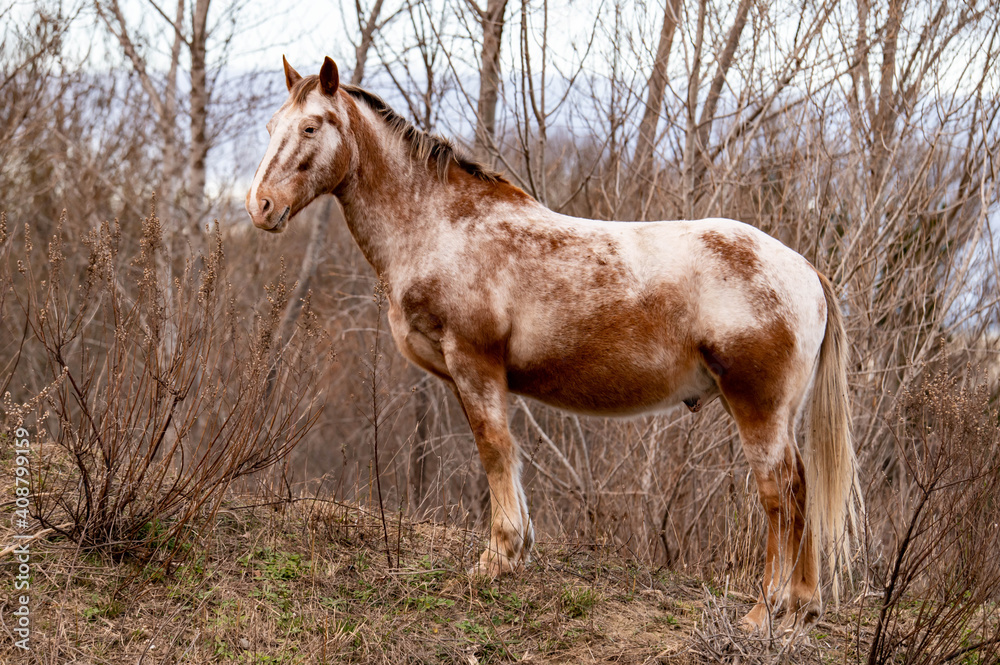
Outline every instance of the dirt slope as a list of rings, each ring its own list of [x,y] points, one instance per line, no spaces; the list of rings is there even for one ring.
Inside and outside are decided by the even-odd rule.
[[[534,562],[519,576],[488,583],[463,573],[482,547],[481,534],[450,525],[405,522],[396,515],[384,535],[381,520],[361,508],[325,502],[299,501],[278,511],[268,508],[224,510],[184,554],[182,562],[162,569],[140,567],[132,557],[117,561],[56,541],[35,543],[33,555],[31,652],[25,653],[4,639],[0,655],[4,663],[420,663],[562,663],[843,662],[851,647],[851,620],[828,612],[825,622],[791,640],[744,636],[732,627],[752,598],[666,571],[644,568],[612,551],[541,542]],[[11,593],[10,575],[4,584]]]

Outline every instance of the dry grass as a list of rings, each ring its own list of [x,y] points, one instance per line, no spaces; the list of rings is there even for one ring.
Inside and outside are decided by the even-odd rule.
[[[636,564],[610,548],[549,542],[540,544],[536,560],[517,576],[490,583],[463,573],[478,555],[483,534],[448,524],[391,519],[390,534],[399,555],[399,567],[388,568],[381,551],[381,521],[376,512],[335,502],[305,498],[275,507],[246,507],[231,501],[199,535],[190,556],[167,572],[153,567],[137,570],[137,560],[114,561],[99,552],[59,540],[37,545],[35,555],[40,563],[33,585],[33,649],[27,661],[5,641],[0,658],[35,663],[464,663],[580,663],[837,662],[852,650],[849,615],[841,613],[794,640],[747,638],[733,627],[733,617],[749,609],[752,598],[676,574]]]

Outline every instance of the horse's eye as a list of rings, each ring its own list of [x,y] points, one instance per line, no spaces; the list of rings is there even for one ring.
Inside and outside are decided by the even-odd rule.
[[[309,126],[311,127],[306,127],[304,131],[307,135],[311,135],[315,134],[317,128]]]

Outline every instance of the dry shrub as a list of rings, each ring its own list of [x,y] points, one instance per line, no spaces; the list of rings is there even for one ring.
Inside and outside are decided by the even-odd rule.
[[[823,662],[822,655],[825,651],[819,645],[803,637],[800,629],[749,633],[738,625],[745,608],[730,602],[725,596],[719,597],[704,587],[703,592],[704,606],[699,623],[693,632],[693,638],[690,650],[698,663],[731,663],[745,665],[774,665],[789,663]]]
[[[881,491],[884,500],[872,522],[874,534],[872,571],[876,585],[884,588],[868,659],[868,663],[942,663],[967,658],[976,663],[995,662],[1000,654],[1000,613],[996,604],[1000,594],[1000,506],[997,502],[997,489],[1000,485],[1000,423],[988,387],[969,371],[964,379],[943,368],[927,374],[917,388],[902,392],[895,412],[894,437],[905,470],[902,481]]]
[[[22,376],[48,386],[43,392],[22,384],[14,389],[29,399],[19,406],[8,398],[5,408],[6,425],[15,427],[34,417],[33,440],[40,444],[40,456],[32,459],[34,513],[40,523],[83,545],[109,547],[114,553],[139,552],[174,555],[202,516],[215,512],[234,481],[266,469],[285,456],[311,430],[321,407],[317,373],[328,361],[323,352],[328,346],[308,308],[291,340],[278,345],[274,334],[287,301],[287,288],[280,272],[251,316],[237,308],[238,290],[229,282],[221,233],[216,226],[213,249],[205,256],[172,257],[165,255],[160,222],[154,209],[142,221],[141,239],[135,256],[125,255],[118,221],[89,230],[82,241],[90,255],[82,269],[65,263],[62,222],[50,240],[46,257],[38,256],[25,226],[15,271],[10,258],[14,238],[7,239],[0,274],[7,324],[16,318],[24,325],[23,353],[13,360],[15,370],[23,355]]]

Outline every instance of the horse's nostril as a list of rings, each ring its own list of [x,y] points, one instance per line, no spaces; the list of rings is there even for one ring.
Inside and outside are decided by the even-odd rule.
[[[267,214],[271,210],[272,204],[270,200],[265,198],[262,202],[262,213]]]

